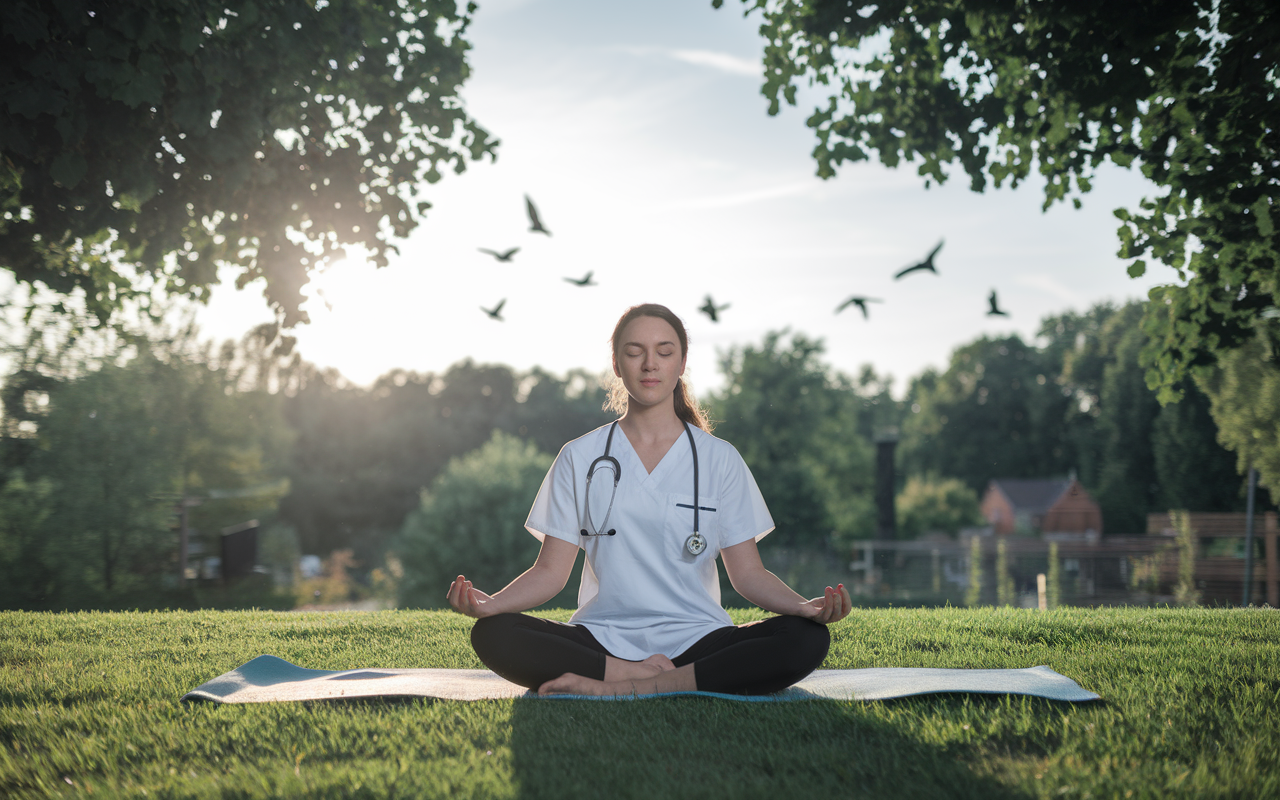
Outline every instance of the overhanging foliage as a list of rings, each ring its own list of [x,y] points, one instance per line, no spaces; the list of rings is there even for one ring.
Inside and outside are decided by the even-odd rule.
[[[447,165],[460,173],[468,160],[494,154],[495,143],[464,111],[457,92],[468,74],[464,34],[474,5],[461,12],[453,0],[204,0],[10,0],[0,5],[0,264],[28,284],[42,284],[64,295],[83,291],[87,309],[106,321],[128,296],[144,298],[152,278],[166,293],[205,299],[222,263],[239,267],[238,286],[263,277],[266,297],[287,327],[306,320],[300,289],[316,266],[341,255],[343,244],[358,244],[382,267],[396,237],[408,235],[429,205],[418,197],[422,182],[436,182]]]
[[[1143,356],[1148,383],[1165,403],[1178,397],[1187,374],[1252,338],[1260,313],[1276,306],[1280,275],[1280,241],[1273,218],[1280,195],[1280,11],[1267,0],[1150,0],[1122,3],[1099,0],[979,0],[743,0],[749,12],[760,10],[765,41],[763,90],[775,115],[783,101],[794,104],[801,80],[830,94],[807,121],[819,140],[813,154],[821,177],[832,177],[840,163],[877,158],[889,167],[912,161],[926,180],[944,182],[957,161],[975,190],[1026,180],[1034,167],[1046,181],[1045,206],[1090,189],[1097,168],[1108,160],[1123,167],[1135,165],[1163,191],[1134,209],[1118,209],[1121,258],[1133,258],[1129,273],[1143,275],[1150,257],[1178,270],[1181,283],[1154,289],[1144,324],[1150,339]],[[1280,353],[1280,324],[1273,318],[1264,331],[1273,353]]]

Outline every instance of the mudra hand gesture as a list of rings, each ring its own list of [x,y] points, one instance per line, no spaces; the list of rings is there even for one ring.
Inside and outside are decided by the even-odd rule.
[[[852,606],[850,597],[847,590],[842,583],[835,588],[827,586],[823,597],[812,599],[802,604],[800,613],[798,615],[822,624],[831,624],[839,621],[849,614]]]
[[[454,610],[467,616],[479,619],[497,613],[493,603],[493,598],[482,591],[473,587],[472,582],[459,575],[452,583],[447,593],[447,597],[451,606]]]

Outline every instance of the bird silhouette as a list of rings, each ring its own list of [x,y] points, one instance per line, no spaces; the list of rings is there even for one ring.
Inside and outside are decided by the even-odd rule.
[[[578,279],[567,277],[564,278],[565,281],[572,283],[578,286],[593,286],[598,285],[592,279],[594,272],[590,270],[583,278]]]
[[[527,214],[531,225],[530,232],[538,233],[542,233],[548,236],[552,234],[545,228],[540,220],[536,207],[530,198],[526,193],[525,197]]]
[[[857,296],[852,296],[844,301],[836,308],[835,313],[838,314],[850,305],[856,305],[862,312],[865,319],[869,319],[868,309],[866,304],[869,302],[884,302],[879,299]]]
[[[506,301],[505,297],[492,309],[487,309],[481,306],[481,310],[483,311],[491,318],[498,321],[504,321],[504,319],[500,313]]]
[[[504,252],[500,252],[485,248],[478,248],[479,252],[491,255],[499,262],[511,262],[513,257],[521,248],[515,247]]]
[[[729,308],[731,304],[725,304],[720,306],[716,306],[711,296],[707,295],[703,306],[698,309],[709,316],[712,322],[718,323],[718,313]]]
[[[1008,312],[1001,310],[998,306],[996,291],[993,289],[988,298],[990,308],[987,312],[987,316],[1010,316]]]
[[[942,248],[944,240],[940,240],[938,244],[928,255],[925,260],[910,266],[900,271],[894,275],[895,280],[899,279],[912,272],[919,270],[926,270],[938,274],[933,261],[936,255]]]

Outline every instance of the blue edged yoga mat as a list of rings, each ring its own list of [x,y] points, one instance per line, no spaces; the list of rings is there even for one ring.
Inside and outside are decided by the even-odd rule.
[[[270,655],[262,655],[193,689],[180,699],[186,701],[201,700],[219,703],[248,703],[414,697],[459,700],[497,699],[539,696],[486,670],[436,669],[363,669],[340,671],[307,669]],[[770,702],[821,699],[848,700],[880,700],[935,693],[1021,694],[1072,702],[1095,700],[1101,697],[1082,688],[1074,681],[1043,665],[1024,669],[970,669],[880,668],[844,670],[819,670],[788,689],[772,695],[747,696],[698,691],[639,696],[599,697],[560,695],[545,699],[617,700],[690,695],[753,702]]]

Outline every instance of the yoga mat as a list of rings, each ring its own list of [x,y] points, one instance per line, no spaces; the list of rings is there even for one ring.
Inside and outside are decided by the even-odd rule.
[[[364,669],[341,671],[307,669],[270,655],[263,655],[186,693],[182,701],[204,700],[219,703],[251,703],[382,698],[432,698],[456,700],[497,699],[538,696],[485,670],[435,669]],[[697,691],[633,697],[600,698],[561,694],[547,699],[577,699],[610,700],[686,695],[715,697],[740,701],[770,702],[815,699],[856,700],[880,700],[934,693],[1020,694],[1073,702],[1099,699],[1099,695],[1085,690],[1070,679],[1043,665],[1024,669],[967,670],[963,669],[885,668],[816,671],[796,685],[774,695],[746,696]]]

